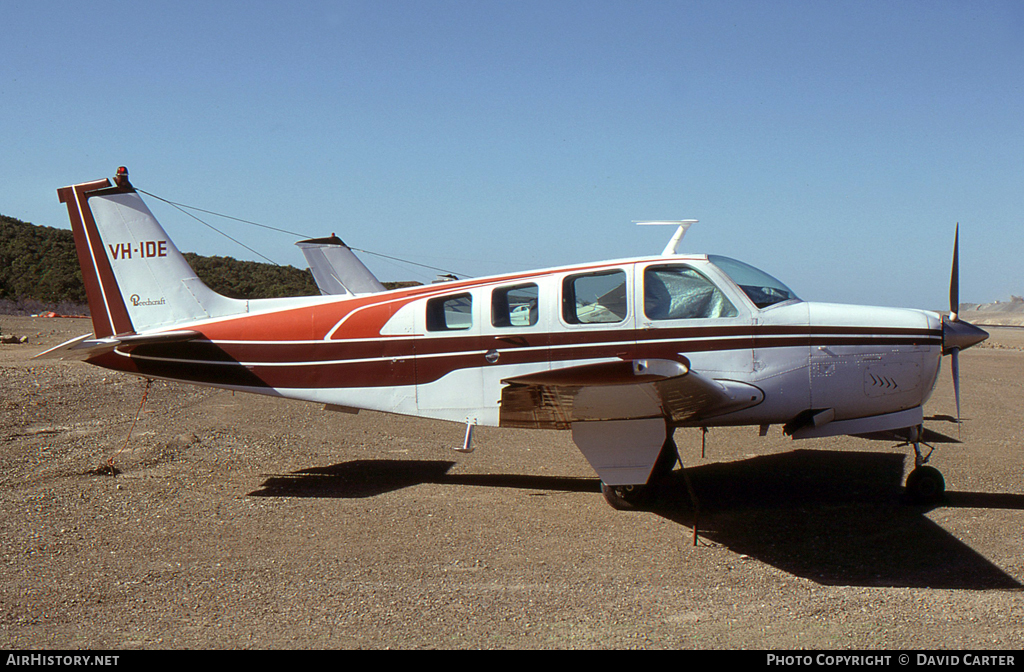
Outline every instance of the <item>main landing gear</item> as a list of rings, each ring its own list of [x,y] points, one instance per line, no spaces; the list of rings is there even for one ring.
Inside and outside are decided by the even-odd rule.
[[[915,453],[915,468],[907,477],[905,485],[905,491],[908,498],[913,502],[919,504],[930,504],[939,501],[943,498],[945,490],[945,484],[943,476],[937,469],[926,465],[934,448],[922,441],[923,426],[910,428],[910,435],[906,444],[913,445]],[[920,445],[928,446],[929,450],[926,455],[922,455]]]
[[[601,481],[601,491],[607,503],[615,509],[620,510],[636,510],[644,507],[651,502],[658,488],[670,474],[679,460],[677,447],[670,435],[664,443],[646,484],[634,485],[621,485],[611,486]]]

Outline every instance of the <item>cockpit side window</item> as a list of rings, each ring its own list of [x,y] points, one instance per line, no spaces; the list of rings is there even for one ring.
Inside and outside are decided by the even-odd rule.
[[[737,309],[711,281],[693,268],[683,265],[648,266],[644,273],[644,313],[647,318],[653,320],[698,319],[736,317],[738,313]]]
[[[789,300],[799,300],[794,292],[781,282],[767,273],[745,263],[726,257],[715,255],[709,255],[708,259],[723,272],[731,278],[758,308],[765,308]]]

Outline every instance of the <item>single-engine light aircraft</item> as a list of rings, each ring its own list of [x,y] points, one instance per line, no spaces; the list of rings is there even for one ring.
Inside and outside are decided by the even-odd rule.
[[[691,220],[683,221],[662,254],[386,290],[338,237],[300,241],[322,296],[251,300],[230,299],[209,289],[192,270],[120,168],[116,177],[59,188],[59,200],[67,206],[95,330],[37,356],[77,359],[139,376],[317,402],[334,411],[365,409],[466,423],[465,452],[469,452],[473,425],[566,430],[601,480],[603,496],[616,508],[635,508],[674,467],[679,457],[672,436],[676,427],[759,426],[763,436],[774,423],[795,439],[844,435],[898,437],[915,450],[915,467],[906,480],[906,492],[917,501],[933,500],[944,494],[944,477],[926,463],[923,407],[935,385],[943,355],[950,355],[959,418],[958,352],[988,338],[986,332],[958,318],[958,225],[954,243],[949,315],[920,310],[804,302],[779,280],[745,263],[723,256],[677,253],[676,248]]]

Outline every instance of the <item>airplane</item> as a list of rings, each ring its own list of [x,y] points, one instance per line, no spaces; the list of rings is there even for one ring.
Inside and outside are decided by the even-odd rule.
[[[943,355],[950,355],[959,423],[959,352],[987,339],[988,333],[958,318],[958,223],[955,231],[949,315],[921,310],[805,302],[779,280],[747,263],[714,254],[680,254],[676,249],[692,220],[676,221],[677,231],[660,255],[597,262],[387,290],[337,236],[297,242],[306,255],[322,295],[250,300],[227,298],[208,288],[189,266],[120,167],[116,176],[60,188],[57,197],[67,207],[91,312],[94,331],[41,353],[36,357],[73,359],[138,376],[320,403],[328,410],[354,412],[363,409],[465,423],[466,437],[459,451],[470,452],[474,426],[565,430],[599,477],[604,498],[616,509],[644,508],[679,460],[672,433],[679,427],[757,426],[762,436],[775,424],[794,439],[847,435],[898,438],[914,448],[915,464],[904,487],[912,502],[934,502],[944,495],[945,479],[928,461],[923,409],[935,386]]]

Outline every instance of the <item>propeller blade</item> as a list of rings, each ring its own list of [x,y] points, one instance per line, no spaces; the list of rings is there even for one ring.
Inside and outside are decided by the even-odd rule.
[[[950,301],[950,321],[957,321],[957,315],[959,311],[959,282],[958,259],[958,224],[957,222],[955,233],[953,256],[950,283],[949,299]]]
[[[957,414],[958,436],[959,436],[961,421],[960,396],[959,375],[959,361],[958,363],[959,348],[954,348],[950,351],[951,361],[951,367],[956,405]]]

